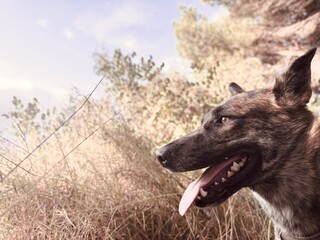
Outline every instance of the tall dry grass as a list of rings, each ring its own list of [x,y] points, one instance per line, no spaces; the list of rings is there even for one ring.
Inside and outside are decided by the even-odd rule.
[[[137,137],[128,124],[120,121],[121,117],[112,115],[110,110],[105,103],[91,102],[88,106],[84,107],[69,123],[46,142],[18,167],[7,176],[5,175],[32,150],[41,140],[38,135],[29,136],[23,141],[18,138],[13,141],[18,147],[3,140],[1,146],[1,169],[2,177],[0,201],[1,206],[0,235],[1,239],[270,239],[272,233],[269,220],[263,215],[247,190],[242,191],[219,207],[202,209],[193,208],[182,218],[178,213],[177,208],[183,189],[190,180],[190,175],[181,175],[169,173],[160,166],[154,158],[152,146],[147,138]]]

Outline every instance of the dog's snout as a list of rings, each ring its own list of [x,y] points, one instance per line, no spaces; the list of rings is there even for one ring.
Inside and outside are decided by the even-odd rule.
[[[162,164],[165,168],[167,161],[165,158],[163,152],[164,154],[163,148],[162,148],[156,151],[156,156],[157,160],[161,163],[161,166]]]

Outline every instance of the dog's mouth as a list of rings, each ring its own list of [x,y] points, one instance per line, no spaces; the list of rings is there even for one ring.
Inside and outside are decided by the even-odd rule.
[[[224,157],[222,162],[206,169],[200,177],[199,177],[189,185],[183,195],[179,205],[179,214],[183,216],[193,203],[199,207],[204,207],[208,205],[216,205],[221,203],[243,187],[248,186],[250,180],[257,170],[255,167],[258,161],[256,155],[248,152],[239,153]]]

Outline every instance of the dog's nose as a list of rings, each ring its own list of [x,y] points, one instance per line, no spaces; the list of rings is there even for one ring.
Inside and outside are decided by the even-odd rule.
[[[160,149],[156,151],[156,156],[157,160],[161,163],[161,165],[165,167],[167,162],[167,161],[164,156],[163,153],[162,149]]]

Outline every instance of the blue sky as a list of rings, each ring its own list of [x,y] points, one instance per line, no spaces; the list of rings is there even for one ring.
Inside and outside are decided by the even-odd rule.
[[[152,55],[157,61],[169,64],[178,59],[178,55],[175,48],[176,43],[172,21],[180,18],[179,4],[184,4],[188,6],[194,6],[201,12],[210,17],[221,13],[217,10],[201,4],[198,0],[149,1],[145,0],[104,0],[82,1],[70,0],[66,1],[30,0],[26,1],[10,0],[0,0],[0,113],[8,112],[11,108],[11,100],[14,95],[26,101],[31,101],[32,97],[37,97],[42,105],[49,107],[54,105],[61,106],[71,91],[72,87],[76,87],[84,94],[89,93],[99,79],[93,71],[94,62],[93,57],[93,52],[107,51],[111,56],[115,48],[120,48],[125,52],[135,51],[141,56],[147,56]]]

